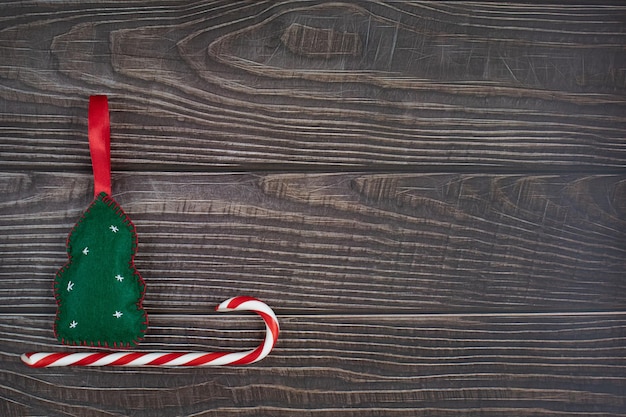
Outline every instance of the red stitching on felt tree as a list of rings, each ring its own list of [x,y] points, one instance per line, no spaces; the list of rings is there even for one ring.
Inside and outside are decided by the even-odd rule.
[[[137,238],[134,225],[118,204],[104,193],[100,193],[79,220],[68,237],[67,248],[69,261],[57,274],[54,287],[55,295],[58,304],[57,315],[55,322],[55,334],[62,343],[73,345],[86,345],[116,347],[130,347],[136,345],[143,337],[147,328],[147,316],[141,305],[146,285],[134,265],[134,257],[137,246]]]

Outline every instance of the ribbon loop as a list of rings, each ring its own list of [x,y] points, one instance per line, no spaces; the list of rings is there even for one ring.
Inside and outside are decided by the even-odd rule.
[[[89,104],[88,119],[88,133],[94,180],[94,195],[96,196],[103,192],[110,196],[111,192],[110,129],[109,113],[107,96],[103,95],[90,96]]]

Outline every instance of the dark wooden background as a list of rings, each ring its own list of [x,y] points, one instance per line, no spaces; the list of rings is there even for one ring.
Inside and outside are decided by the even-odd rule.
[[[619,3],[554,5],[375,1],[326,2],[172,1],[83,2],[3,1],[0,13],[0,416],[365,416],[626,416],[626,8]],[[86,131],[88,95],[108,94],[111,108],[113,194],[137,225],[140,242],[137,265],[147,281],[146,307],[152,323],[141,350],[227,350],[254,347],[262,336],[262,322],[254,315],[215,316],[211,308],[228,297],[247,294],[261,298],[277,311],[283,330],[275,352],[255,366],[217,369],[27,368],[18,359],[24,351],[62,349],[51,332],[55,309],[51,280],[65,260],[65,236],[93,195]]]

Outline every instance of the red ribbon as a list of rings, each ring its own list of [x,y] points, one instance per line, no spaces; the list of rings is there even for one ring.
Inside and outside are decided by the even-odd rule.
[[[103,95],[90,96],[89,104],[88,119],[88,132],[89,142],[94,178],[94,196],[104,192],[108,195],[111,195],[110,140],[110,125],[108,103],[107,96]]]

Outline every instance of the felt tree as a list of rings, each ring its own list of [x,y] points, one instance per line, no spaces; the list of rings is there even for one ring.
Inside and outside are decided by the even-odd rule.
[[[147,328],[147,316],[142,306],[145,284],[134,264],[134,258],[137,248],[137,236],[133,223],[118,204],[111,196],[110,173],[110,154],[108,104],[106,96],[92,96],[90,100],[89,117],[89,138],[94,174],[95,198],[70,232],[67,242],[68,261],[57,273],[54,283],[54,293],[58,305],[54,328],[57,338],[63,343],[73,345],[85,345],[122,348],[135,346],[143,337]]]
[[[117,348],[135,346],[143,336],[147,327],[147,317],[141,305],[145,288],[144,282],[135,267],[133,260],[137,245],[137,238],[134,225],[118,204],[104,192],[97,196],[72,230],[68,238],[67,249],[70,260],[57,274],[54,287],[58,308],[55,324],[55,332],[62,343],[74,345],[84,345],[105,346]]]

